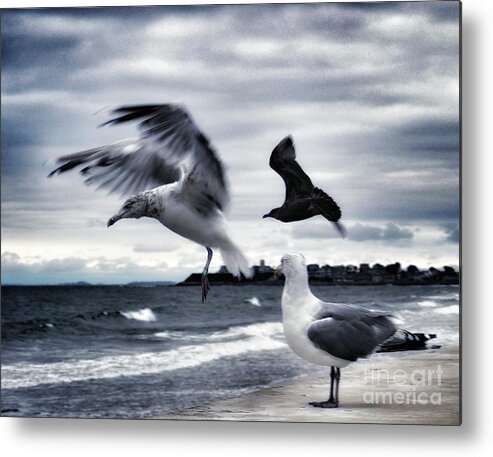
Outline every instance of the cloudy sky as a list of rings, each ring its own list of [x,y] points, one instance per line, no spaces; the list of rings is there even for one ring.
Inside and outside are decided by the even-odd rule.
[[[180,280],[203,267],[205,249],[175,235],[152,219],[126,220],[106,229],[106,221],[120,206],[123,199],[85,186],[77,173],[46,179],[58,156],[135,136],[135,125],[96,128],[108,118],[105,108],[126,104],[182,102],[221,155],[227,169],[232,197],[228,217],[233,237],[253,264],[261,258],[274,265],[285,252],[302,251],[310,262],[336,264],[369,262],[412,264],[423,267],[459,264],[459,4],[454,1],[415,3],[327,4],[74,9],[2,10],[2,121],[1,218],[2,283],[38,284],[84,280],[111,284],[136,280]],[[340,204],[349,238],[341,240],[330,224],[320,218],[289,224],[260,217],[284,201],[284,183],[267,164],[271,150],[288,133],[294,137],[299,162],[314,181]],[[212,272],[222,264],[219,253],[213,260]]]

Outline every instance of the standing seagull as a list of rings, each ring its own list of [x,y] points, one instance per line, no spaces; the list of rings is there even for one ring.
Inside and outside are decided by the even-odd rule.
[[[281,141],[274,149],[271,154],[269,164],[272,169],[278,173],[285,182],[286,192],[285,201],[281,207],[272,209],[269,213],[264,215],[263,218],[271,217],[279,220],[283,222],[290,222],[304,220],[317,215],[321,215],[332,222],[342,237],[346,237],[346,231],[343,225],[339,221],[341,214],[341,210],[335,201],[321,189],[314,186],[309,177],[303,170],[296,160],[296,154],[292,139],[289,135]]]
[[[368,310],[355,305],[323,302],[312,294],[308,282],[308,277],[304,257],[300,254],[293,254],[282,257],[280,268],[286,278],[282,296],[282,316],[285,337],[290,348],[300,357],[314,364],[331,366],[331,375],[330,396],[327,401],[311,402],[313,406],[325,408],[334,408],[338,406],[339,400],[338,396],[340,376],[340,369],[362,357],[367,357],[394,334],[397,330],[393,317],[388,313]]]
[[[120,219],[148,217],[155,218],[172,231],[205,247],[207,251],[207,259],[202,275],[202,303],[207,297],[209,286],[207,276],[214,248],[218,247],[228,269],[233,275],[251,277],[251,271],[244,256],[229,237],[223,213],[229,201],[229,195],[222,163],[206,137],[202,134],[186,110],[178,105],[167,104],[163,105],[128,106],[120,107],[112,112],[114,117],[102,125],[112,125],[139,120],[139,138],[123,140],[113,144],[58,158],[60,166],[50,173],[49,177],[81,166],[80,172],[86,177],[85,183],[90,184],[94,183],[125,195],[132,194],[117,213],[108,220],[108,228]]]

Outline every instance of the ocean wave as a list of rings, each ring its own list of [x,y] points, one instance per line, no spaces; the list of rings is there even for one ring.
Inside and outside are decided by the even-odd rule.
[[[136,311],[120,311],[120,314],[129,319],[133,320],[149,322],[153,322],[157,321],[156,315],[154,313],[150,308],[143,308]]]
[[[452,293],[446,293],[438,295],[431,295],[423,297],[423,298],[431,300],[438,300],[443,301],[454,300],[458,301],[460,297],[459,293],[454,292]]]
[[[127,376],[147,375],[193,367],[227,357],[237,356],[248,353],[274,350],[287,347],[285,343],[278,335],[282,330],[282,324],[268,322],[230,328],[226,331],[216,332],[210,335],[211,342],[203,344],[185,345],[175,349],[164,351],[140,353],[132,355],[112,355],[90,360],[67,361],[44,364],[16,363],[2,366],[2,389],[13,389],[48,384],[66,383],[96,379],[106,379]],[[226,335],[240,337],[231,341],[212,341],[216,338],[223,339]]]
[[[190,341],[199,340],[206,340],[209,342],[224,340],[235,338],[237,339],[251,337],[262,337],[275,338],[283,335],[283,331],[282,322],[261,322],[263,323],[258,323],[236,326],[231,326],[226,329],[205,334],[203,333],[193,333],[189,330],[177,331],[170,330],[168,331],[156,332],[153,336],[160,338],[186,340]]]
[[[252,305],[260,307],[261,305],[260,301],[259,300],[256,296],[253,296],[253,297],[245,299],[244,302],[248,303]]]
[[[247,336],[248,337],[272,337],[283,332],[283,327],[281,322],[265,322],[261,323],[258,323],[241,326],[232,326],[224,331],[215,332],[210,335],[212,339],[232,336],[237,337]]]
[[[438,304],[434,301],[430,300],[426,300],[418,302],[418,305],[422,307],[436,307],[437,305]]]
[[[59,333],[68,332],[71,334],[83,332],[94,334],[95,328],[99,327],[105,331],[118,329],[123,325],[128,325],[128,321],[155,322],[158,320],[154,311],[148,307],[136,310],[116,311],[103,310],[96,313],[82,313],[69,315],[61,317],[40,318],[12,321],[14,322],[2,322],[2,330],[5,335],[20,338],[39,333],[44,333],[48,330],[55,329]]]
[[[438,308],[433,310],[435,313],[442,314],[459,314],[460,310],[460,309],[459,305],[450,305],[452,306]]]
[[[435,344],[446,346],[458,346],[460,339],[458,331],[443,329],[437,336],[437,338],[428,342],[429,346],[433,346]]]

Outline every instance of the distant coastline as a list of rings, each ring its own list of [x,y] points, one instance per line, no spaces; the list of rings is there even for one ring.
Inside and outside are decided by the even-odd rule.
[[[371,266],[366,263],[362,263],[358,266],[352,265],[334,265],[336,266],[312,264],[307,265],[310,284],[318,285],[359,285],[363,286],[376,285],[460,285],[460,273],[450,266],[445,266],[440,269],[433,267],[426,269],[420,269],[413,265],[402,268],[400,262],[384,265],[377,263]],[[224,265],[216,273],[208,273],[210,285],[266,285],[281,286],[284,282],[283,274],[276,277],[274,268],[261,260],[259,265],[252,266],[253,276],[249,279],[243,278],[239,279],[230,274]],[[79,281],[51,284],[2,284],[2,286],[24,286],[28,287],[57,286],[83,287],[90,286],[150,287],[187,286],[197,286],[201,284],[201,273],[192,273],[184,280],[180,282],[172,281],[134,281],[122,284],[113,284],[93,283],[85,281]]]
[[[405,269],[398,262],[384,266],[378,263],[371,265],[363,263],[358,266],[352,265],[336,265],[336,266],[312,264],[307,265],[310,284],[331,285],[419,285],[435,285],[439,284],[454,285],[460,284],[460,274],[453,267],[445,266],[441,269],[433,267],[422,271],[412,264]],[[243,278],[239,279],[230,274],[223,265],[217,273],[210,273],[208,276],[210,284],[219,285],[246,285],[250,284],[273,285],[282,285],[284,281],[282,274],[276,277],[274,269],[261,260],[259,265],[253,265],[253,276],[249,279]],[[182,282],[177,283],[176,286],[195,286],[201,284],[201,273],[193,273]]]
[[[10,287],[14,286],[19,287],[145,287],[168,286],[172,286],[178,283],[174,281],[136,281],[120,284],[116,283],[112,284],[100,283],[93,283],[85,281],[76,281],[74,282],[69,282],[49,284],[24,284],[16,283],[2,284],[2,287]]]

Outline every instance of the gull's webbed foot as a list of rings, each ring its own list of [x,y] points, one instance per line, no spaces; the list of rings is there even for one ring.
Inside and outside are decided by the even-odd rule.
[[[326,408],[337,408],[339,403],[333,400],[326,400],[328,401],[316,402],[310,402],[309,404],[315,407]]]

